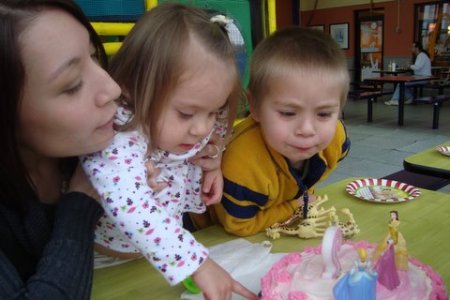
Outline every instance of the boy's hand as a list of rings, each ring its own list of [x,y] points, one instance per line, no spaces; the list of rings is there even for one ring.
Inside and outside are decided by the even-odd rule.
[[[317,198],[317,196],[313,194],[308,194],[308,199],[309,199],[308,203],[310,203],[316,200]],[[303,206],[304,205],[303,196],[303,195],[301,196],[297,199],[299,206]]]
[[[219,203],[221,200],[223,189],[224,182],[223,181],[222,173],[220,169],[216,169],[212,171],[205,171],[203,175],[202,192],[202,199],[204,203],[208,206],[214,204]]]
[[[314,202],[317,198],[317,196],[313,194],[309,194],[309,202]]]
[[[221,148],[219,146],[212,144],[207,144],[200,152],[189,160],[192,163],[202,168],[203,171],[209,171],[219,169],[221,164],[222,152]]]

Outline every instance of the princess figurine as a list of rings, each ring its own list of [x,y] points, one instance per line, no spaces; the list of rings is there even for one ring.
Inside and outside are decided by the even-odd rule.
[[[359,248],[358,250],[359,260],[351,271],[346,273],[336,284],[333,289],[333,295],[336,300],[376,300],[376,291],[377,273],[372,270],[371,262],[367,260],[367,253],[365,249]]]
[[[389,245],[387,241],[392,239],[395,256],[395,262],[397,269],[402,270],[408,270],[408,254],[405,240],[402,235],[398,230],[400,223],[399,218],[398,211],[390,211],[390,221],[388,227],[388,232],[383,241],[379,243],[373,255],[373,261],[377,261],[384,252]]]
[[[378,282],[387,288],[387,289],[392,290],[396,288],[400,284],[400,280],[398,274],[396,266],[394,250],[394,240],[387,240],[388,246],[376,264],[375,268],[378,274]]]

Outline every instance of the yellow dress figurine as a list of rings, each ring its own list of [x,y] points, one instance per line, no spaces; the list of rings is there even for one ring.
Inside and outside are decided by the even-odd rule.
[[[378,245],[373,255],[373,261],[376,262],[381,255],[386,249],[389,245],[387,240],[392,240],[394,244],[395,256],[395,260],[397,268],[401,270],[408,270],[408,254],[405,240],[402,235],[398,230],[400,223],[398,215],[398,211],[390,211],[390,217],[391,219],[388,226],[388,232],[385,238]]]

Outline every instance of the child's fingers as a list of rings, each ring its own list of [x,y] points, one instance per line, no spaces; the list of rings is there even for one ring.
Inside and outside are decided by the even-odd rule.
[[[201,151],[194,156],[193,155],[192,159],[205,158],[217,158],[220,154],[222,152],[219,146],[212,144],[207,144]]]
[[[152,177],[156,177],[159,173],[160,171],[158,167],[157,169],[154,165],[153,161],[149,160],[148,159],[145,163],[145,164],[147,171],[148,178]]]
[[[209,171],[220,168],[222,153],[221,149],[217,146],[216,145],[208,144],[195,156],[190,159],[189,161],[194,164],[200,167],[205,171]]]
[[[168,183],[166,182],[155,182],[152,186],[148,185],[154,190],[152,191],[158,192],[162,191],[164,189],[168,186]]]
[[[241,284],[238,282],[234,280],[233,283],[233,292],[239,295],[240,295],[246,299],[255,300],[259,299],[258,296],[246,288]]]
[[[194,164],[201,168],[204,171],[209,171],[214,170],[220,168],[221,159],[221,155],[220,158],[213,158],[205,157],[201,158],[191,159],[189,161]]]
[[[205,181],[202,187],[202,198],[203,202],[207,205],[217,204],[221,201],[223,186],[223,181],[221,177],[211,177],[211,180],[208,180],[209,177],[205,176]]]
[[[210,205],[214,197],[213,188],[213,183],[214,181],[210,178],[212,177],[205,176],[204,179],[202,186],[202,193],[201,198],[202,196],[202,200],[206,205]]]
[[[151,160],[148,160],[145,164],[147,171],[147,183],[150,188],[155,192],[159,192],[165,188],[169,185],[165,182],[158,182],[156,179],[159,174],[160,174],[161,170],[158,168],[156,168]]]

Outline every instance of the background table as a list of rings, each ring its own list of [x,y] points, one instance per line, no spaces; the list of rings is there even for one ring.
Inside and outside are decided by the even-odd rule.
[[[404,159],[403,163],[405,170],[422,174],[450,179],[450,157],[442,154],[437,151],[435,147],[433,147],[417,153],[413,155],[409,156]],[[450,146],[450,142],[443,144],[446,146]]]
[[[375,83],[381,83],[379,84],[389,83],[398,84],[399,88],[399,95],[398,118],[398,126],[402,126],[404,122],[404,118],[405,84],[407,83],[422,82],[420,81],[428,82],[439,78],[432,76],[425,76],[403,75],[399,75],[395,76],[391,75],[389,76],[383,76],[365,79],[365,81]]]
[[[388,231],[389,210],[398,210],[401,223],[399,228],[407,242],[409,254],[432,266],[435,270],[439,272],[449,287],[450,280],[450,241],[448,237],[448,228],[450,228],[450,194],[441,193],[422,189],[422,195],[412,201],[394,204],[383,204],[364,201],[349,195],[345,192],[345,186],[355,178],[350,178],[318,189],[316,194],[321,195],[327,194],[330,200],[322,205],[326,207],[335,206],[337,210],[349,207],[362,231],[353,239],[358,240],[363,239],[372,242],[380,242]],[[91,299],[156,299],[160,300],[171,299],[178,299],[184,288],[180,285],[171,288],[159,273],[144,259],[140,259],[118,266],[96,270],[94,274],[93,294]],[[273,242],[272,252],[285,252],[302,251],[305,246],[319,245],[322,239],[315,239],[303,240],[296,237],[283,236]],[[194,233],[197,239],[209,247],[238,237],[226,233],[221,227],[214,226]],[[250,242],[259,242],[270,239],[261,233],[247,238]],[[343,220],[345,219],[339,212],[339,217]]]
[[[399,74],[413,72],[411,69],[396,69],[395,71],[389,70],[373,70],[372,73],[378,73],[381,75],[379,76],[390,75],[397,76]]]

